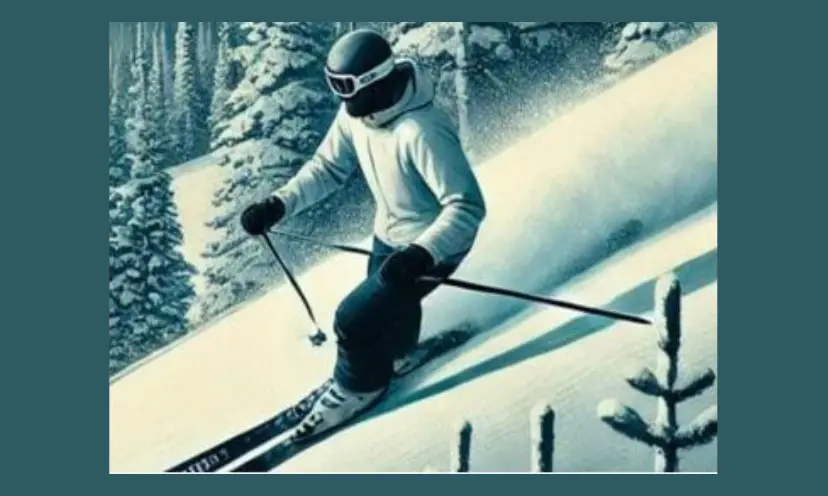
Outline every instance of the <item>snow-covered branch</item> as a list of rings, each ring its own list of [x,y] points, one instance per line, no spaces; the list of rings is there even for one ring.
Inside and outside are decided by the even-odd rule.
[[[716,373],[711,369],[707,369],[703,373],[695,375],[688,381],[686,385],[676,389],[673,394],[677,403],[682,402],[692,397],[699,395],[714,384],[716,379]]]
[[[657,435],[653,433],[650,427],[635,410],[621,403],[615,399],[608,399],[600,403],[598,407],[598,414],[599,418],[616,431],[626,436],[631,439],[641,442],[650,446],[657,446],[665,443]]]
[[[677,448],[684,449],[692,447],[699,446],[712,442],[715,438],[718,432],[717,405],[713,405],[701,413],[687,425],[681,428],[676,434],[674,443]]]
[[[653,372],[647,367],[645,367],[637,372],[629,376],[626,380],[629,385],[641,393],[651,396],[663,396],[666,390],[660,385]]]

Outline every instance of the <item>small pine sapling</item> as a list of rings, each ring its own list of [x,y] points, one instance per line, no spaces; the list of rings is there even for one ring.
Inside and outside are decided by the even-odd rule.
[[[646,367],[626,379],[627,383],[637,391],[657,399],[658,407],[656,418],[651,424],[647,423],[638,412],[614,399],[609,399],[600,403],[597,411],[599,418],[616,431],[631,439],[647,444],[655,449],[655,472],[679,472],[678,451],[710,443],[718,435],[717,405],[711,406],[700,414],[686,426],[679,427],[676,418],[676,408],[678,404],[705,391],[715,383],[716,373],[711,369],[695,375],[682,385],[676,387],[681,336],[681,286],[674,274],[661,277],[656,285],[655,298],[656,315],[653,324],[657,334],[657,364],[655,372]]]
[[[532,447],[531,456],[531,472],[553,472],[553,464],[554,444],[555,436],[554,432],[555,412],[550,405],[543,403],[539,403],[532,409],[530,417],[531,427],[531,443]]]
[[[452,440],[451,449],[451,464],[450,471],[461,473],[470,471],[470,450],[471,444],[472,426],[469,421],[464,420],[456,430],[457,434]]]

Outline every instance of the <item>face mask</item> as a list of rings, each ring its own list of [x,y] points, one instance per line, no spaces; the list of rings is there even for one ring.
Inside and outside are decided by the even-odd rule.
[[[399,86],[400,78],[395,75],[391,76],[363,89],[350,98],[344,99],[346,112],[353,117],[363,117],[380,111],[388,108],[395,104],[399,96]]]

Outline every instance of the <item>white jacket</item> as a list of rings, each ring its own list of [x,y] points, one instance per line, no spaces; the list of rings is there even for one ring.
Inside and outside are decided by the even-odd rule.
[[[486,211],[483,195],[459,140],[457,131],[448,116],[434,105],[434,86],[429,77],[411,60],[401,59],[396,63],[409,65],[414,75],[401,100],[393,107],[364,118],[353,118],[340,108],[328,132],[315,154],[290,181],[274,193],[285,203],[287,215],[295,214],[328,196],[338,189],[356,168],[360,167],[377,204],[373,233],[383,242],[395,248],[414,242],[426,249],[437,263],[459,263],[472,246]]]

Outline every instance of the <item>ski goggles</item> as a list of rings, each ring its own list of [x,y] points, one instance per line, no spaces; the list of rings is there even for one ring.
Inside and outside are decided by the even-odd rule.
[[[342,98],[352,98],[356,93],[375,82],[389,75],[395,69],[395,61],[392,57],[367,72],[360,75],[344,74],[340,74],[332,72],[325,66],[325,74],[328,85],[335,94]]]

